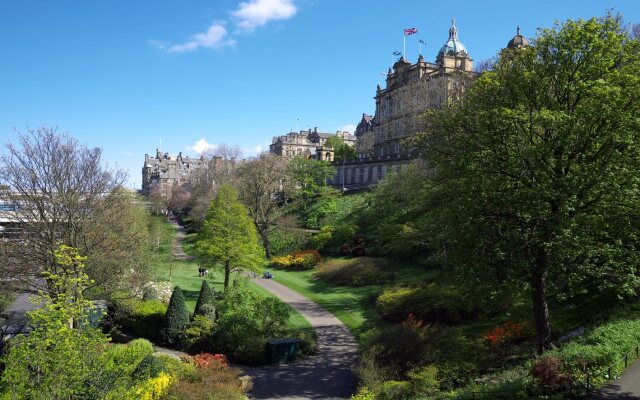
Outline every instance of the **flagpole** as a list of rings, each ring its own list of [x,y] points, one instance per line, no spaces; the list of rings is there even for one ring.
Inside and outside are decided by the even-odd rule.
[[[406,34],[403,34],[403,57],[406,61]]]

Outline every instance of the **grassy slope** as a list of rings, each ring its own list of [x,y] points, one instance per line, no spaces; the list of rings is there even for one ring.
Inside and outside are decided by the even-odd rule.
[[[387,324],[375,310],[375,299],[384,287],[400,283],[414,283],[431,281],[437,278],[439,272],[409,265],[401,265],[394,268],[394,278],[384,285],[375,285],[358,287],[340,286],[326,283],[313,277],[314,270],[304,271],[285,271],[279,270],[273,271],[277,281],[308,297],[338,317],[357,337],[370,329]]]
[[[207,280],[209,284],[215,291],[223,291],[223,276],[220,270],[211,270],[206,278],[198,276],[198,267],[195,262],[185,261],[175,261],[171,256],[171,248],[175,235],[175,231],[169,223],[163,222],[163,244],[160,249],[160,253],[153,260],[154,266],[158,279],[164,281],[170,281],[181,288],[184,295],[187,307],[192,313],[195,308],[195,305],[203,279]],[[295,310],[291,309],[292,313],[289,322],[289,327],[293,329],[307,329],[311,327],[309,323]],[[185,241],[185,252],[193,254],[193,244],[195,240],[195,234],[190,234]],[[273,296],[271,293],[252,283],[249,287],[262,294],[269,296]]]

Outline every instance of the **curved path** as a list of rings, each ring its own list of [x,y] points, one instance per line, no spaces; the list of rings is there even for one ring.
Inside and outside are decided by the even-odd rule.
[[[241,367],[245,372],[253,377],[254,388],[249,395],[251,399],[259,400],[270,399],[287,400],[310,399],[347,399],[355,392],[357,380],[352,370],[357,357],[357,347],[354,337],[345,325],[334,316],[314,302],[274,280],[254,279],[254,283],[266,289],[297,310],[315,329],[317,336],[318,350],[315,355],[298,362],[264,367]]]
[[[340,320],[311,300],[271,279],[252,279],[254,283],[266,289],[299,312],[313,327],[317,336],[317,351],[315,355],[298,362],[260,367],[239,367],[247,374],[253,377],[253,388],[249,394],[250,399],[257,400],[347,399],[355,392],[357,380],[352,370],[357,358],[357,344],[352,334]],[[173,251],[174,258],[181,260],[191,260],[193,257],[184,253],[182,245],[185,235],[185,229],[172,220],[177,230]]]
[[[640,400],[640,361],[638,360],[627,369],[624,371],[623,375],[618,379],[608,383],[602,388],[587,398],[587,400],[603,400],[607,399],[630,400]]]

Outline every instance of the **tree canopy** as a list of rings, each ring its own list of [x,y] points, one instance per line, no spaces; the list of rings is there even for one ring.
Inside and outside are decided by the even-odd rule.
[[[471,273],[477,281],[515,289],[524,288],[530,292],[540,353],[549,346],[551,339],[547,294],[550,282],[567,296],[582,290],[605,292],[612,288],[618,294],[630,293],[637,287],[638,241],[640,154],[640,47],[616,17],[609,15],[597,19],[569,21],[541,31],[530,47],[502,52],[492,71],[483,72],[467,91],[462,102],[450,108],[428,112],[425,118],[425,132],[418,136],[415,143],[432,168],[434,188],[430,196],[432,238],[447,254],[452,263]]]
[[[355,148],[347,144],[344,139],[338,136],[331,136],[325,141],[325,145],[334,149],[334,160],[339,161],[343,161],[355,159],[357,158],[357,154]]]
[[[199,233],[196,248],[198,255],[198,262],[205,266],[214,267],[221,266],[224,270],[225,275],[224,288],[228,288],[231,270],[238,268],[254,269],[262,265],[263,259],[261,246],[258,244],[256,230],[252,221],[248,215],[246,207],[239,202],[237,192],[232,186],[225,184],[218,189],[217,194],[210,207],[206,218]]]

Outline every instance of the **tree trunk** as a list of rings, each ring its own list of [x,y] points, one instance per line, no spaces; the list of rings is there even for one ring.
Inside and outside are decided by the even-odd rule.
[[[265,256],[269,261],[271,258],[270,242],[267,235],[265,234],[263,235],[261,234],[264,249],[265,253]]]
[[[542,354],[545,350],[549,349],[551,342],[551,330],[549,316],[548,305],[546,295],[546,275],[548,267],[548,260],[547,255],[544,250],[539,250],[539,254],[536,258],[536,263],[532,272],[531,279],[532,299],[534,320],[537,336],[537,348],[538,354]]]
[[[224,287],[225,291],[227,289],[229,285],[230,275],[231,268],[230,267],[230,263],[228,259],[226,262],[225,260],[225,272],[224,283]]]
[[[271,257],[270,242],[268,236],[268,223],[265,223],[265,227],[264,228],[254,220],[254,225],[261,238],[262,241],[266,259],[270,260],[272,256]]]

